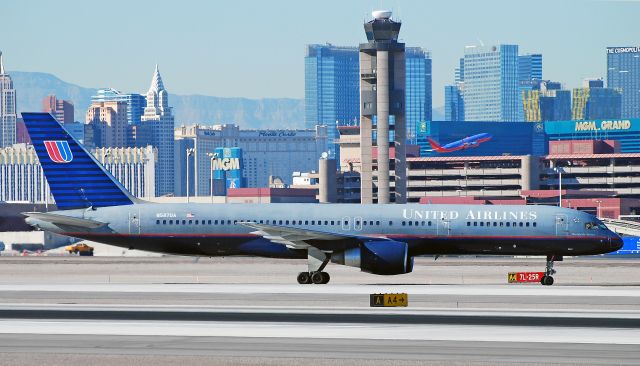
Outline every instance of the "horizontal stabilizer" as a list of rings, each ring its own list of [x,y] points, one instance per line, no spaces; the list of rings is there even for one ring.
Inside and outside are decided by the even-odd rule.
[[[87,219],[79,218],[56,214],[49,213],[35,212],[26,212],[22,214],[28,217],[47,222],[54,224],[64,225],[78,227],[88,229],[95,229],[106,225],[108,224],[103,222]]]

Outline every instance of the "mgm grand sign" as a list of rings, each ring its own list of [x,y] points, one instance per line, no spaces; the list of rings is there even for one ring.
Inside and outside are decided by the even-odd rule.
[[[621,131],[630,130],[632,126],[631,120],[604,120],[600,121],[575,121],[575,132],[588,131]]]

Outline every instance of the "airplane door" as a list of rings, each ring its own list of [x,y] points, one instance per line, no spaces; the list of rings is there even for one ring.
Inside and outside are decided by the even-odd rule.
[[[341,221],[342,230],[347,231],[349,231],[351,228],[351,222],[350,218],[345,216],[345,217],[342,218]]]
[[[140,212],[138,209],[137,211],[129,212],[129,233],[132,234],[140,234],[141,232],[140,216]]]
[[[557,214],[555,217],[556,235],[559,236],[565,236],[569,234],[568,226],[568,222],[567,215],[561,214]]]
[[[441,220],[436,220],[437,224],[437,235],[445,236],[449,236],[451,232],[450,221],[451,220],[445,219],[439,219]]]

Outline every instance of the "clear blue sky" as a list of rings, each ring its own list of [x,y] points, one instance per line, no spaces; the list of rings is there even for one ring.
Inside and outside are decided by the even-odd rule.
[[[443,104],[443,86],[452,81],[454,66],[468,44],[519,43],[521,53],[542,52],[544,78],[563,82],[568,87],[579,86],[583,77],[606,77],[605,46],[640,46],[640,30],[637,25],[640,14],[640,0],[544,0],[357,1],[352,0],[292,1],[145,1],[131,0],[91,1],[1,0],[0,49],[4,52],[5,66],[9,70],[50,72],[67,81],[87,87],[112,87],[129,92],[144,92],[148,89],[155,62],[159,63],[165,84],[170,93],[250,97],[304,97],[304,45],[310,43],[330,43],[338,45],[356,45],[365,39],[362,24],[373,9],[388,8],[403,22],[401,38],[407,45],[425,47],[433,52],[434,108]]]

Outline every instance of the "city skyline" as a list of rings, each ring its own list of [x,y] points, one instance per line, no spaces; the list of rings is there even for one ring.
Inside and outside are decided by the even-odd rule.
[[[0,31],[5,37],[0,47],[7,57],[5,67],[10,70],[49,72],[78,85],[116,88],[125,92],[140,92],[146,82],[149,65],[159,63],[172,82],[171,92],[177,94],[200,94],[227,97],[237,96],[251,98],[290,97],[302,99],[304,95],[304,64],[302,57],[305,44],[328,42],[337,45],[354,46],[362,42],[361,24],[375,8],[389,8],[404,23],[402,41],[432,51],[434,107],[444,106],[444,86],[452,83],[451,74],[467,44],[520,44],[521,53],[542,53],[545,59],[545,78],[562,82],[569,88],[578,87],[585,77],[606,77],[606,46],[634,45],[633,10],[640,10],[640,2],[575,0],[557,3],[546,0],[538,3],[538,9],[554,9],[545,13],[541,21],[521,22],[529,10],[525,5],[498,0],[479,3],[468,1],[440,4],[400,1],[370,3],[361,1],[347,3],[325,2],[321,4],[286,2],[271,4],[252,3],[250,12],[246,2],[218,5],[194,1],[181,8],[173,9],[170,3],[155,4],[141,3],[128,4],[124,13],[116,6],[103,9],[91,17],[78,16],[92,9],[91,3],[71,2],[62,9],[46,2],[27,2],[9,1],[2,9],[17,16],[8,17],[0,26]],[[117,27],[110,27],[103,38],[136,39],[131,32],[142,32],[146,18],[173,26],[154,30],[169,47],[152,42],[144,45],[133,42],[103,42],[98,49],[81,47],[94,41],[102,19],[118,19]],[[55,43],[42,43],[40,37],[51,18],[56,18],[56,35],[70,40],[67,46],[79,45],[76,52],[60,53]],[[266,39],[278,39],[277,52],[267,52],[268,44],[252,43],[257,34]],[[260,67],[253,64],[252,52],[261,55]],[[580,37],[563,29],[574,29],[578,23],[581,27]],[[326,17],[332,17],[332,27],[322,27]],[[215,17],[216,12],[223,12],[225,17]],[[245,88],[250,78],[253,87]],[[55,58],[43,57],[48,54],[56,54]],[[331,12],[332,7],[339,8],[340,12]],[[115,57],[100,57],[104,53]],[[222,33],[229,37],[216,37]]]

